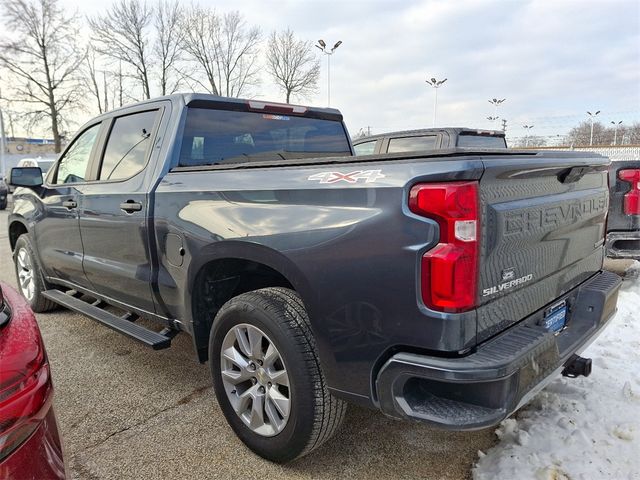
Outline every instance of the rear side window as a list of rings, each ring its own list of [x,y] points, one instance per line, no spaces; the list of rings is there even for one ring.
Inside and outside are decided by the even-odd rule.
[[[151,137],[158,113],[157,109],[116,118],[111,130],[103,158],[99,176],[99,180],[119,180],[129,178],[143,170],[146,162],[151,141]]]
[[[480,148],[506,148],[506,142],[504,137],[499,136],[485,135],[462,134],[458,136],[457,146],[460,147],[467,148],[471,147]]]
[[[179,166],[198,166],[242,162],[329,156],[351,155],[350,144],[341,122],[330,120],[284,115],[196,108],[189,108],[181,146]]]
[[[63,184],[84,182],[88,165],[100,128],[100,124],[96,124],[86,130],[78,137],[74,141],[59,161],[54,184]]]
[[[354,150],[356,155],[369,155],[374,154],[375,151],[376,141],[375,139],[374,141],[364,142],[357,145],[354,145]]]
[[[433,135],[431,136],[419,136],[395,138],[390,139],[388,149],[388,153],[408,152],[426,150],[431,150],[436,148],[437,136]]]

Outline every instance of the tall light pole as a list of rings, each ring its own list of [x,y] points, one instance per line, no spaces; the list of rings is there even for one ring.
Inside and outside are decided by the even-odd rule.
[[[499,118],[498,116],[488,116],[487,119],[488,120],[492,123],[492,128],[495,129],[496,129],[495,124]]]
[[[599,110],[594,113],[587,111],[588,116],[589,114],[591,126],[590,131],[590,146],[594,145],[593,144],[593,133],[594,123],[594,119],[600,112]]]
[[[335,51],[342,43],[342,41],[336,42],[334,46],[330,50],[324,40],[320,39],[315,46],[323,52],[327,57],[327,62],[328,68],[327,72],[328,89],[327,93],[328,97],[327,105],[330,106],[330,91],[331,93],[330,86],[330,60],[331,56]]]
[[[617,130],[619,126],[623,123],[623,121],[619,121],[617,122],[613,121],[609,122],[614,125],[614,146],[618,145],[617,144]]]
[[[506,100],[505,98],[501,99],[494,98],[487,101],[491,104],[494,105],[494,117],[498,118],[498,107]]]
[[[525,140],[525,147],[528,147],[529,135],[530,130],[535,126],[533,125],[523,125],[523,129],[524,127],[526,131]]]
[[[436,125],[437,117],[437,109],[438,89],[447,81],[447,77],[442,80],[438,80],[432,77],[431,79],[427,79],[426,82],[435,90],[434,104],[433,123],[433,127],[437,126]]]

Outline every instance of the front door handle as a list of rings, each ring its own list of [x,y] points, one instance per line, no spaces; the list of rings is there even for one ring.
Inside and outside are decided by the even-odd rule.
[[[67,200],[62,202],[62,206],[70,210],[73,209],[77,208],[77,202],[73,200]]]
[[[128,213],[130,213],[137,212],[142,210],[142,203],[133,201],[134,200],[128,200],[128,201],[120,204],[120,209]]]

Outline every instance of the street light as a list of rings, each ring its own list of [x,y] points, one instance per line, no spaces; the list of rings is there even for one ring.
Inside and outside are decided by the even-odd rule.
[[[593,144],[593,135],[594,119],[600,112],[599,110],[594,113],[587,111],[588,116],[589,114],[591,124],[590,135],[590,146],[594,145]]]
[[[523,129],[524,127],[526,129],[525,142],[525,147],[528,147],[529,133],[529,131],[535,126],[533,125],[523,125]]]
[[[494,98],[487,101],[494,106],[494,116],[497,117],[498,117],[498,107],[506,100],[505,98],[501,99]]]
[[[433,125],[435,128],[437,117],[437,109],[438,89],[447,81],[447,77],[442,80],[438,80],[433,77],[431,79],[427,79],[425,82],[434,88],[435,95],[434,102]]]
[[[609,122],[614,125],[614,146],[618,145],[617,144],[617,130],[619,126],[623,123],[623,121],[619,121],[617,122],[613,121]]]
[[[320,39],[316,45],[315,44],[316,48],[320,49],[323,54],[327,55],[328,72],[327,76],[328,80],[328,91],[327,93],[328,97],[328,101],[327,103],[330,107],[330,60],[331,56],[335,51],[342,43],[342,41],[336,42],[334,46],[330,50],[324,40]]]

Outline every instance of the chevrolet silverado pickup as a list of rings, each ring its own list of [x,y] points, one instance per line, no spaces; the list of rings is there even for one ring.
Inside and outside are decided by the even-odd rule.
[[[39,168],[13,169],[10,182],[17,187],[9,222],[9,238],[21,291],[33,309],[41,313],[61,304],[155,349],[167,348],[178,332],[190,334],[198,361],[209,363],[218,403],[232,429],[251,450],[272,461],[285,462],[314,451],[339,428],[348,401],[375,408],[392,417],[421,421],[458,431],[492,426],[511,414],[556,375],[589,375],[591,364],[578,353],[600,333],[615,312],[621,278],[603,270],[605,222],[608,204],[607,159],[594,154],[451,148],[437,151],[355,156],[339,111],[195,94],[179,94],[134,104],[99,116],[82,127],[43,180]]]

